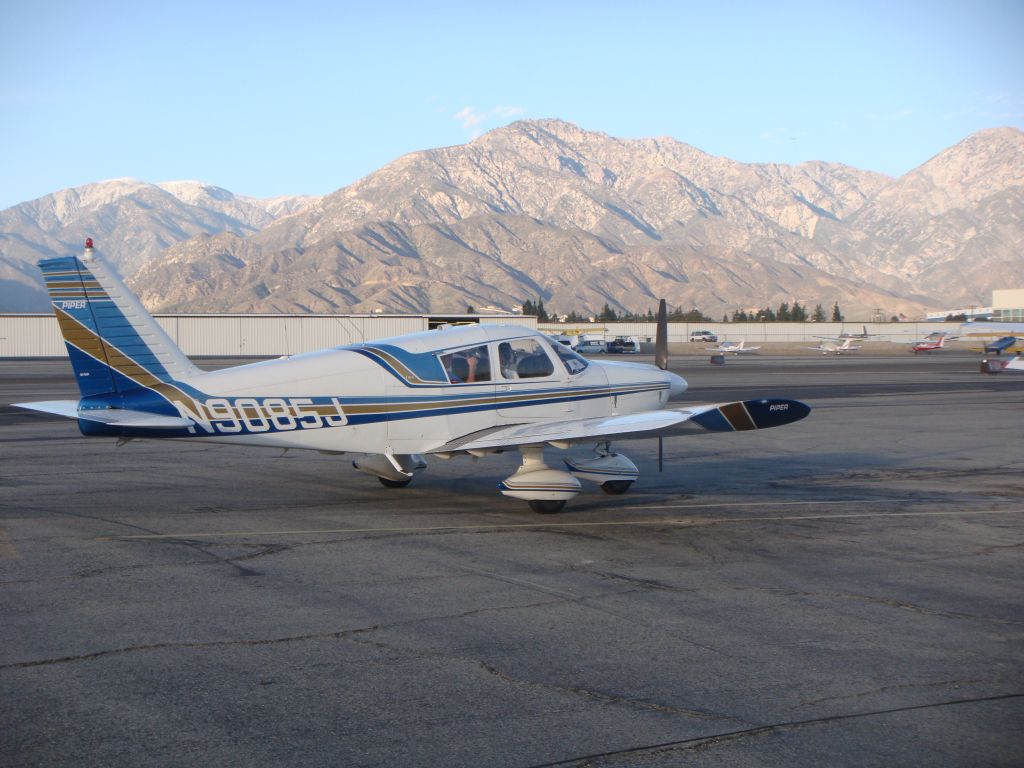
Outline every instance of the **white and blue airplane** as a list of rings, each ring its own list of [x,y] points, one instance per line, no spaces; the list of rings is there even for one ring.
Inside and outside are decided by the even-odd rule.
[[[426,464],[427,457],[480,456],[514,450],[522,455],[521,467],[497,486],[504,495],[524,500],[538,513],[555,513],[581,491],[580,479],[596,482],[606,493],[622,494],[640,475],[633,461],[611,449],[611,441],[682,434],[752,430],[789,424],[807,416],[811,408],[793,399],[763,399],[669,408],[669,399],[686,391],[686,381],[667,369],[667,325],[662,301],[655,365],[590,361],[530,328],[505,326],[464,326],[400,336],[206,372],[194,366],[87,241],[83,255],[49,259],[39,262],[81,394],[80,400],[21,403],[17,406],[76,419],[82,435],[116,437],[119,443],[138,438],[160,438],[357,454],[354,466],[389,487],[404,487]],[[545,447],[565,450],[581,442],[596,446],[592,457],[564,459],[564,470],[545,464]]]
[[[704,351],[709,351],[713,353],[722,354],[739,354],[752,353],[760,349],[760,346],[746,346],[745,339],[738,342],[730,341],[722,341],[719,346]]]

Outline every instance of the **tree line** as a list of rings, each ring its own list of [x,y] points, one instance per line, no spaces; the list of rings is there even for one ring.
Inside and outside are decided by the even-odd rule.
[[[776,310],[768,307],[754,311],[734,310],[731,316],[723,315],[722,322],[825,322],[828,318],[825,310],[820,303],[810,312],[798,302],[783,302]],[[657,316],[649,307],[645,313],[629,312],[618,312],[606,302],[598,314],[591,316],[585,316],[573,310],[564,316],[565,322],[588,322],[592,320],[602,322],[654,322]],[[536,316],[539,322],[555,322],[564,317],[559,313],[546,310],[542,297],[535,303],[530,300],[523,301],[522,314]],[[668,314],[669,322],[714,322],[712,318],[695,308],[688,310],[673,307]],[[842,322],[844,318],[837,301],[832,308],[831,321]],[[467,313],[473,313],[472,307],[467,307]]]
[[[776,311],[768,307],[749,313],[743,310],[734,310],[731,319],[723,316],[723,322],[824,322],[827,318],[826,313],[821,304],[817,304],[809,315],[807,308],[794,301],[792,308],[787,302],[782,302]],[[832,309],[831,322],[842,322],[844,318],[837,301]]]

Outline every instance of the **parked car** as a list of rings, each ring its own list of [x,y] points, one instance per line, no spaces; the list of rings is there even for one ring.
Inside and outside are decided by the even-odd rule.
[[[576,349],[577,352],[583,354],[602,354],[607,352],[607,343],[602,339],[590,339],[582,338]]]
[[[618,353],[625,354],[639,353],[640,349],[639,343],[635,337],[626,337],[620,336],[607,343],[607,352],[610,354]]]
[[[578,341],[578,337],[561,334],[547,334],[550,339],[570,348],[575,348],[573,341]]]
[[[689,340],[693,342],[717,343],[718,339],[717,335],[707,330],[695,330],[690,333]]]

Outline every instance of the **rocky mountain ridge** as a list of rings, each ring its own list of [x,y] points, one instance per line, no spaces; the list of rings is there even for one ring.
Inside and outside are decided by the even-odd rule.
[[[1024,133],[1009,127],[973,134],[899,179],[831,163],[747,164],[713,156],[670,138],[619,139],[556,120],[520,121],[483,135],[469,144],[411,153],[327,197],[288,201],[277,208],[194,182],[150,186],[175,201],[159,221],[175,223],[164,230],[140,228],[134,238],[166,243],[158,258],[133,256],[119,240],[114,259],[150,308],[178,311],[462,311],[466,305],[512,307],[541,296],[549,308],[595,310],[607,303],[618,309],[645,310],[663,296],[676,306],[699,308],[717,318],[735,308],[839,302],[849,316],[868,317],[872,313],[919,315],[925,308],[987,303],[992,287],[1024,284]],[[8,256],[6,215],[24,205],[0,213],[0,267]],[[146,188],[124,211],[156,204],[157,191]],[[67,222],[62,235],[96,221]],[[109,256],[114,242],[98,241]]]
[[[158,257],[172,244],[202,234],[229,232],[241,235],[254,233],[309,203],[313,198],[301,196],[282,197],[265,200],[235,195],[230,191],[197,181],[180,181],[152,184],[129,178],[121,178],[64,190],[0,211],[0,307],[5,311],[48,311],[48,302],[35,262],[40,259],[79,252],[85,237],[92,237],[102,245],[104,255],[127,277]]]

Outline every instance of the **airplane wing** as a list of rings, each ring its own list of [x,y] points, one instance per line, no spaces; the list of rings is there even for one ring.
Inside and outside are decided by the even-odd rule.
[[[429,453],[442,454],[463,451],[470,452],[548,443],[560,448],[579,442],[592,442],[610,439],[622,440],[645,437],[753,430],[779,426],[800,420],[809,414],[810,407],[799,401],[779,399],[761,399],[645,412],[627,415],[513,425],[493,428],[461,437],[434,448]]]
[[[194,422],[189,419],[130,410],[112,408],[79,410],[77,401],[64,400],[66,401],[43,401],[11,404],[16,407],[53,414],[69,418],[89,420],[111,426],[127,426],[154,429],[177,429],[194,426]]]

